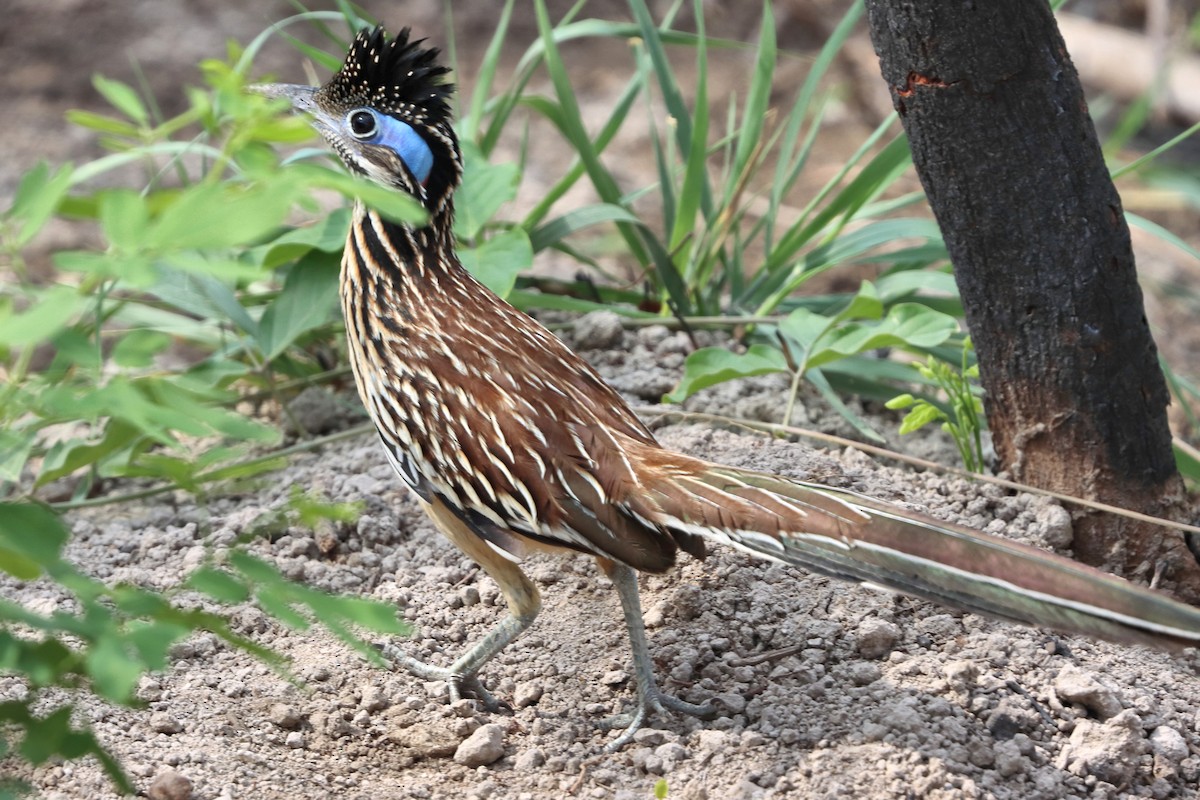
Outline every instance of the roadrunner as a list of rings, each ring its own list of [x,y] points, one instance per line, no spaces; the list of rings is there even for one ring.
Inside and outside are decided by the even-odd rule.
[[[664,449],[616,391],[551,333],[482,286],[460,265],[451,231],[454,193],[463,173],[448,103],[452,88],[434,50],[410,40],[407,28],[392,40],[379,28],[358,33],[339,72],[322,88],[279,84],[256,87],[261,94],[285,98],[306,114],[351,171],[416,198],[429,214],[423,226],[397,224],[356,203],[342,263],[340,291],[356,388],[379,433],[387,458],[440,530],[497,581],[508,603],[509,615],[448,667],[432,666],[391,650],[393,659],[422,678],[447,680],[452,700],[468,692],[493,710],[499,705],[477,678],[482,667],[533,623],[541,604],[538,590],[518,566],[525,555],[538,551],[592,554],[617,589],[632,647],[638,694],[634,710],[612,724],[626,728],[609,749],[625,744],[650,713],[669,711],[705,716],[713,710],[665,694],[656,683],[639,602],[637,571],[662,572],[673,567],[679,550],[701,559],[712,542],[833,577],[873,584],[1000,619],[1125,642],[1175,648],[1200,643],[1200,611],[1060,556],[914,513],[850,492],[710,463]]]

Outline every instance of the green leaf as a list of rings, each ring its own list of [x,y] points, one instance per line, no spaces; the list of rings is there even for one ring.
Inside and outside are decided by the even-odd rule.
[[[690,354],[685,363],[685,373],[677,388],[663,398],[665,402],[680,403],[699,390],[737,378],[789,371],[786,359],[780,350],[763,344],[754,344],[743,354],[735,354],[724,348],[718,347],[702,348]]]
[[[340,253],[346,242],[350,216],[350,208],[339,208],[324,216],[313,224],[289,230],[265,245],[254,250],[257,261],[261,266],[269,269],[294,261],[312,250],[328,253]]]
[[[458,253],[461,263],[482,283],[501,297],[506,297],[514,286],[517,274],[531,267],[533,258],[533,250],[528,236],[523,229],[513,228],[488,239],[480,246],[473,248],[460,248]]]
[[[72,182],[74,167],[67,163],[52,174],[46,162],[40,162],[24,175],[19,184],[11,207],[3,217],[23,221],[10,245],[15,248],[21,248],[30,241],[51,217],[66,194]]]
[[[708,188],[707,147],[709,120],[707,81],[707,53],[704,43],[703,29],[696,48],[697,75],[696,80],[696,100],[694,114],[690,122],[691,140],[689,146],[681,152],[685,159],[683,184],[680,189],[668,247],[668,251],[679,254],[676,259],[676,265],[681,264],[686,257],[681,249],[686,240],[694,231],[696,217]],[[702,25],[702,15],[697,21]]]
[[[20,746],[20,754],[33,765],[39,765],[61,751],[64,742],[70,730],[70,716],[72,710],[70,706],[64,706],[57,709],[45,718],[39,719],[35,717],[29,718],[26,725],[26,735]]]
[[[817,313],[805,308],[799,308],[792,312],[780,322],[779,329],[791,345],[795,346],[807,357],[817,340],[828,331],[835,321],[831,318]]]
[[[239,329],[253,337],[258,337],[258,322],[252,318],[240,302],[232,289],[225,283],[212,276],[171,270],[167,272],[149,289],[155,296],[185,312],[206,319],[231,322]]]
[[[268,186],[241,187],[217,183],[198,184],[185,189],[150,227],[145,237],[144,246],[150,249],[176,252],[191,249],[215,249],[249,244],[269,233],[281,224],[296,198],[295,190],[290,183],[275,182]]]
[[[24,430],[0,429],[0,482],[8,481],[15,482],[19,480],[31,454],[38,435],[34,430]]]
[[[534,252],[539,252],[562,241],[572,234],[587,227],[610,222],[622,222],[637,225],[642,225],[640,218],[622,206],[605,203],[600,203],[575,209],[534,228],[529,237]]]
[[[881,318],[884,312],[884,306],[875,285],[869,281],[863,281],[858,291],[847,306],[837,313],[834,318],[835,322],[853,319],[864,319],[875,320]]]
[[[102,96],[116,109],[141,125],[146,125],[149,120],[147,110],[135,91],[128,85],[119,81],[109,79],[97,74],[92,77],[93,85]]]
[[[905,416],[898,430],[901,435],[913,432],[932,422],[947,419],[947,415],[935,406],[927,402],[922,402],[917,405],[909,412]]]
[[[490,164],[474,143],[467,140],[461,144],[464,162],[463,182],[456,194],[456,216],[454,228],[456,235],[463,239],[474,240],[503,204],[515,198],[521,173],[516,163]]]
[[[272,361],[301,335],[328,322],[336,311],[338,292],[338,272],[334,269],[324,269],[303,259],[290,270],[280,293],[264,312],[258,324],[257,342],[267,360]]]
[[[39,487],[84,467],[101,463],[115,455],[127,451],[133,443],[140,439],[142,434],[138,428],[121,419],[110,419],[104,427],[103,434],[98,441],[72,439],[56,442],[47,453],[34,486]]]
[[[65,251],[55,253],[52,258],[55,265],[64,270],[82,272],[105,278],[117,278],[136,287],[143,287],[152,283],[160,272],[147,256],[107,252]]]
[[[398,608],[393,604],[370,600],[365,598],[347,597],[319,594],[310,599],[310,605],[319,619],[324,623],[334,620],[343,620],[363,627],[375,633],[402,635],[412,630],[398,617]]]
[[[111,352],[111,358],[117,366],[136,369],[152,366],[154,357],[171,345],[171,338],[165,334],[157,331],[140,329],[130,331],[119,339]]]
[[[76,315],[89,303],[89,299],[73,287],[58,285],[47,288],[35,295],[32,305],[21,313],[15,313],[10,303],[0,300],[0,345],[19,347],[46,341],[68,326]]]
[[[955,318],[916,303],[903,303],[892,308],[884,319],[875,325],[853,324],[834,330],[827,339],[822,339],[815,351],[810,353],[807,362],[808,366],[818,366],[850,355],[887,347],[901,347],[925,349],[942,344],[959,329]]]
[[[146,669],[156,671],[164,669],[168,666],[168,653],[175,643],[192,633],[193,627],[176,621],[157,620],[150,622],[135,621],[128,626],[127,639],[139,655]]]
[[[0,565],[16,577],[27,580],[38,576],[41,569],[57,565],[61,560],[61,552],[68,538],[67,530],[59,518],[50,510],[42,506],[30,503],[0,503]],[[15,564],[19,572],[8,569]],[[11,554],[12,562],[4,553]]]
[[[138,132],[137,126],[123,120],[108,116],[76,109],[66,111],[66,120],[71,124],[101,133],[131,138],[137,136]]]
[[[376,184],[366,179],[313,164],[296,164],[288,167],[288,172],[296,176],[303,184],[313,188],[331,189],[350,199],[357,199],[386,218],[399,223],[421,225],[427,220],[427,211],[420,203],[405,193]]]
[[[139,249],[149,223],[149,211],[147,201],[138,193],[131,190],[110,190],[101,194],[99,217],[106,236],[113,245],[122,250],[135,251]]]
[[[88,650],[86,659],[87,671],[98,694],[116,702],[129,702],[136,684],[144,670],[144,666],[132,657],[125,647],[124,641],[113,631],[103,631]]]
[[[246,585],[225,571],[207,567],[200,567],[189,575],[186,582],[189,587],[205,594],[223,603],[234,604],[245,601],[249,596],[249,591]]]

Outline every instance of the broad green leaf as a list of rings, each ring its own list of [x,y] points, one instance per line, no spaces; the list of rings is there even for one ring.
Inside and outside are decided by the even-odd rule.
[[[198,184],[185,189],[150,227],[143,245],[149,249],[175,252],[191,249],[213,249],[250,244],[269,233],[282,223],[296,197],[294,188],[285,183],[276,182],[268,186],[242,187],[216,183]]]
[[[350,217],[350,208],[339,208],[322,217],[314,224],[289,230],[267,244],[253,250],[255,260],[260,266],[271,269],[298,259],[312,250],[316,250],[327,253],[340,253],[345,245]]]
[[[164,333],[143,329],[130,331],[118,339],[111,352],[111,358],[115,364],[122,367],[138,369],[152,366],[154,357],[171,345],[171,338]]]
[[[266,309],[259,321],[256,339],[266,359],[271,362],[301,335],[330,321],[336,311],[338,294],[338,273],[336,269],[326,269],[311,263],[306,257],[291,269],[278,296]]]
[[[454,228],[456,235],[467,240],[474,240],[503,204],[510,201],[516,196],[520,175],[519,167],[516,163],[490,164],[473,142],[467,141],[461,144],[464,162],[463,182],[456,194],[456,216]]]
[[[959,329],[955,318],[916,303],[904,303],[893,307],[885,318],[877,324],[853,324],[833,330],[829,335],[818,342],[818,347],[808,355],[807,366],[814,367],[854,354],[887,347],[929,348],[942,344]]]
[[[153,283],[159,272],[150,258],[139,254],[127,254],[112,252],[63,251],[53,254],[54,264],[64,270],[88,273],[99,277],[116,278],[135,287],[144,287]]]
[[[62,548],[68,539],[68,532],[59,518],[47,508],[31,503],[7,503],[0,503],[0,543],[41,565],[53,565],[59,561]]]
[[[19,313],[14,313],[11,304],[0,299],[0,344],[10,347],[19,347],[46,341],[71,323],[72,319],[91,301],[76,289],[62,285],[55,285],[37,294],[35,304]]]
[[[513,228],[488,239],[480,246],[473,248],[460,248],[458,253],[461,263],[482,283],[501,297],[506,297],[514,286],[517,274],[532,266],[533,250],[528,237],[523,229]]]
[[[664,397],[664,402],[681,403],[697,391],[732,379],[788,371],[788,364],[781,350],[762,344],[754,344],[743,354],[737,354],[720,347],[702,348],[690,354],[685,363],[685,373],[676,389]]]
[[[787,316],[779,325],[780,332],[786,337],[790,344],[795,345],[799,351],[799,355],[805,355],[809,354],[817,340],[828,331],[834,323],[834,319],[817,313],[805,308],[798,308]]]
[[[308,619],[298,612],[290,605],[289,600],[283,598],[274,588],[268,589],[261,589],[255,593],[255,598],[264,611],[289,627],[298,630],[306,630],[310,628],[311,624]]]
[[[24,430],[0,429],[0,482],[8,481],[13,482],[19,481],[37,438],[36,432],[31,429]]]
[[[93,85],[102,96],[116,109],[139,124],[144,125],[148,123],[149,117],[145,106],[132,87],[122,82],[106,78],[96,73],[92,78]]]
[[[246,585],[227,572],[209,567],[201,567],[190,574],[186,582],[189,587],[205,594],[223,603],[234,604],[242,602],[249,597],[249,591]]]
[[[98,464],[114,456],[128,451],[132,444],[141,438],[142,434],[137,427],[121,419],[110,419],[104,427],[104,433],[98,441],[71,439],[56,442],[49,450],[43,461],[42,467],[34,486],[42,486],[52,481],[70,474],[84,467]]]
[[[869,281],[863,281],[858,291],[847,306],[837,313],[834,318],[835,323],[846,320],[876,320],[883,316],[884,307],[878,291],[873,283]]]
[[[293,175],[303,184],[312,188],[324,188],[336,191],[348,198],[361,200],[364,204],[392,221],[409,224],[424,224],[427,218],[427,212],[419,202],[405,193],[376,184],[366,179],[356,177],[344,172],[312,164],[296,164],[289,167],[289,173]]]
[[[361,626],[376,633],[402,635],[412,630],[399,618],[397,605],[362,598],[346,597],[321,594],[311,598],[310,605],[317,617],[323,622],[342,620]]]
[[[168,303],[189,314],[222,322],[231,322],[239,329],[253,337],[258,336],[258,322],[251,317],[228,285],[212,276],[169,270],[150,288],[151,293]],[[177,333],[179,329],[163,327],[156,328],[169,333]],[[141,324],[150,325],[149,320]]]
[[[140,663],[126,650],[125,643],[115,630],[106,630],[99,635],[88,650],[86,658],[87,670],[97,694],[116,702],[129,702],[135,687],[144,670],[144,665]]]
[[[157,405],[158,417],[178,430],[187,431],[185,424],[202,423],[207,429],[204,433],[219,433],[241,440],[268,442],[278,441],[280,432],[274,427],[226,409],[214,403],[230,396],[227,392],[212,392],[206,397],[195,392],[184,382],[172,376],[164,378],[143,379],[138,386],[153,397]]]
[[[119,249],[127,251],[139,250],[149,222],[149,212],[146,200],[138,193],[131,190],[118,189],[104,192],[100,199],[100,220],[106,236],[113,245]]]
[[[72,710],[71,706],[61,706],[44,718],[30,717],[26,723],[26,735],[22,741],[19,749],[23,758],[33,765],[40,765],[56,754],[60,753],[70,731],[70,718]]]
[[[192,633],[193,627],[174,621],[157,619],[149,622],[137,621],[130,624],[126,634],[127,640],[137,652],[146,669],[156,671],[166,668],[168,664],[168,653],[175,643]]]
[[[52,174],[46,162],[40,162],[35,167],[24,175],[19,183],[12,205],[3,217],[22,221],[14,240],[9,244],[18,249],[28,243],[51,217],[66,194],[72,182],[74,171],[73,165],[65,164]]]

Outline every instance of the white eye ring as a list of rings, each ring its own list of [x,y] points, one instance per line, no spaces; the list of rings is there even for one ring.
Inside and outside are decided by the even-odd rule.
[[[374,112],[369,109],[356,109],[348,114],[346,118],[347,127],[355,138],[362,140],[372,138],[378,131],[378,121]]]

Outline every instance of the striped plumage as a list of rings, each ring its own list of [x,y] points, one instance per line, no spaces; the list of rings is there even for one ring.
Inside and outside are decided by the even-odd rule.
[[[395,657],[421,676],[448,678],[454,695],[462,686],[493,702],[476,677],[479,669],[532,622],[540,606],[538,591],[517,566],[522,556],[538,548],[592,553],[616,584],[631,637],[638,687],[638,704],[626,731],[613,745],[623,744],[651,710],[708,711],[663,694],[656,685],[645,640],[634,570],[661,572],[673,566],[679,549],[701,558],[710,540],[837,577],[879,585],[1003,619],[1122,641],[1178,648],[1200,642],[1200,611],[1161,595],[1044,551],[922,516],[860,495],[714,464],[663,449],[617,393],[554,336],[483,287],[459,263],[452,238],[453,193],[461,177],[461,160],[446,104],[451,90],[433,51],[408,40],[407,30],[389,42],[380,29],[359,33],[340,72],[323,88],[283,85],[258,88],[265,94],[286,97],[305,112],[351,170],[416,196],[429,212],[428,224],[417,228],[391,222],[361,205],[356,206],[343,261],[341,293],[355,380],[390,461],[442,531],[497,579],[513,613],[447,669]]]

